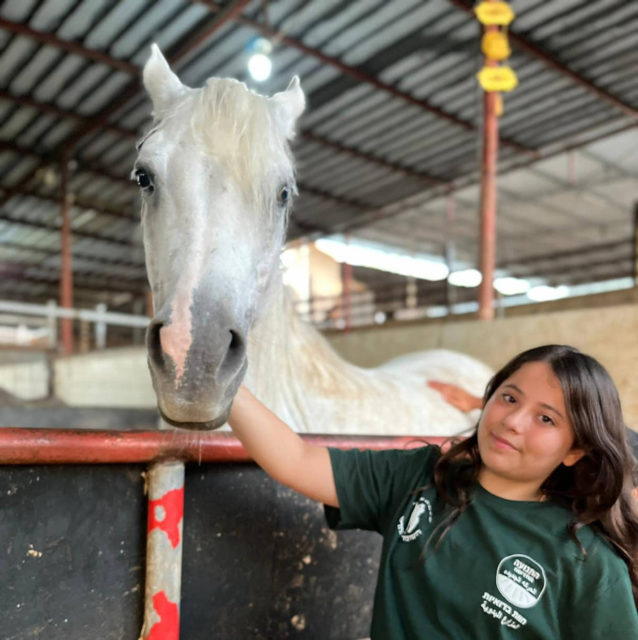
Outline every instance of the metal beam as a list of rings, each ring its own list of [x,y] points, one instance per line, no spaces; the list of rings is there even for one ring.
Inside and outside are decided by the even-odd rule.
[[[493,285],[496,256],[497,182],[498,171],[499,129],[499,117],[497,111],[497,105],[501,97],[499,93],[483,91],[483,133],[479,213],[480,217],[479,240],[479,270],[482,275],[482,280],[479,286],[478,295],[479,308],[478,313],[479,319],[489,321],[494,319],[494,289]],[[497,26],[485,26],[483,32],[487,34],[499,31]],[[498,64],[486,58],[485,64],[492,67]]]
[[[63,118],[70,119],[85,125],[90,122],[90,118],[81,115],[72,111],[64,110],[50,103],[45,103],[38,101],[26,96],[15,96],[5,90],[0,90],[0,99],[17,104],[22,106],[31,108]],[[137,132],[120,126],[114,123],[109,123],[105,128],[112,132],[127,137],[137,137]]]
[[[298,183],[298,186],[300,193],[306,193],[323,199],[327,199],[358,210],[359,211],[368,211],[372,206],[361,201],[348,198],[336,195],[330,193],[307,185],[302,183]]]
[[[115,292],[134,292],[144,295],[148,285],[147,277],[125,278],[114,276],[93,276],[79,273],[75,273],[73,278],[78,281],[73,284],[78,288],[89,290],[93,290]],[[50,285],[54,287],[58,286],[57,276],[60,270],[53,270],[48,268],[45,271],[46,275],[30,274],[21,273],[14,278],[23,282],[31,282],[41,284]],[[38,269],[32,265],[24,265],[32,269]],[[60,305],[61,308],[71,308],[64,305]],[[2,271],[2,264],[0,261],[0,274]]]
[[[61,39],[50,33],[36,30],[25,24],[12,22],[6,19],[0,18],[0,28],[11,33],[27,37],[49,46],[60,49],[68,53],[74,54],[80,57],[96,61],[118,70],[134,75],[138,74],[139,68],[126,61],[114,58],[100,51],[89,49],[76,42]]]
[[[124,184],[133,191],[134,186],[132,181],[127,177],[112,173],[107,169],[85,161],[81,164],[78,163],[78,170],[93,173],[102,177]],[[52,163],[53,159],[51,156],[39,153],[26,147],[5,141],[0,141],[0,152],[7,151],[23,156],[30,156],[36,158],[42,164]],[[6,202],[13,194],[18,194],[25,190],[26,183],[32,179],[37,171],[30,172],[13,186],[8,186],[0,187],[5,193],[2,200],[0,206]]]
[[[348,65],[337,58],[329,56],[318,50],[308,46],[297,40],[259,21],[243,16],[238,16],[234,20],[263,34],[279,43],[282,43],[337,69],[342,73],[351,77],[360,82],[368,84],[406,102],[415,106],[467,131],[476,131],[475,125],[411,95],[383,82],[373,75],[366,72],[359,68]],[[502,138],[501,143],[523,154],[532,155],[536,152],[512,140]],[[217,3],[210,0],[190,0],[195,3],[203,5],[213,12],[218,12],[222,8]]]
[[[80,252],[72,248],[72,253],[73,257],[83,262],[94,263],[98,266],[111,265],[133,269],[146,267],[143,261],[138,262],[107,257],[99,256],[92,254]],[[0,253],[4,248],[18,252],[25,252],[31,254],[39,254],[46,257],[59,256],[60,252],[58,249],[34,246],[31,244],[23,244],[15,242],[0,241]],[[0,257],[0,264],[7,262]],[[41,266],[34,263],[33,266]]]
[[[193,462],[246,462],[252,460],[239,441],[233,435],[214,432],[188,432],[181,430],[139,432],[2,428],[0,432],[0,464],[10,464],[14,465],[55,464],[137,463],[175,459]],[[342,448],[362,448],[378,450],[407,447],[414,443],[414,436],[339,436],[302,434],[301,438],[312,445]],[[446,439],[441,437],[424,437],[423,442],[441,445]]]
[[[73,206],[81,209],[92,210],[101,215],[127,220],[137,224],[139,221],[136,210],[131,209],[132,215],[124,213],[120,210],[112,208],[107,205],[76,196],[74,199]],[[11,197],[27,197],[59,203],[59,198],[53,195],[40,193],[36,191],[23,188],[18,189],[14,188],[6,188],[0,187],[0,190],[11,191]]]
[[[435,185],[439,186],[449,184],[446,181],[435,177],[425,172],[416,171],[409,167],[401,164],[388,161],[382,158],[365,153],[355,149],[319,136],[307,130],[300,131],[300,137],[305,140],[316,143],[327,148],[330,148],[340,153],[367,161],[395,172],[401,173],[409,177],[417,179],[430,185]]]
[[[595,244],[571,250],[562,250],[558,253],[545,254],[530,256],[520,259],[499,263],[499,268],[514,268],[540,262],[546,261],[558,264],[567,259],[585,256],[591,258],[591,255],[602,251],[609,252],[619,248],[625,249],[631,245],[631,240],[621,240],[612,242]]]
[[[71,230],[71,238],[86,239],[102,242],[120,247],[142,247],[141,243],[134,242],[131,237],[126,242],[92,233],[76,230]],[[27,221],[18,216],[9,214],[5,212],[0,214],[0,221],[3,221],[31,228],[46,230],[57,234],[60,230],[59,226],[54,224],[41,222]]]
[[[61,228],[60,234],[61,258],[59,285],[59,301],[61,307],[69,309],[73,307],[73,275],[71,251],[71,226],[70,213],[72,198],[67,189],[68,181],[68,160],[63,156],[60,166],[61,177],[60,186],[60,206]],[[63,354],[67,356],[72,355],[74,346],[73,333],[73,325],[71,319],[65,318],[60,324],[61,341]]]

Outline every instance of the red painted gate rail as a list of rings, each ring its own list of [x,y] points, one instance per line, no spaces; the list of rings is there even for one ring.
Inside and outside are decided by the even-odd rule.
[[[239,441],[229,433],[169,431],[102,431],[16,428],[0,428],[0,464],[10,465],[61,464],[145,463],[166,460],[180,460],[186,462],[241,462],[252,461]],[[364,448],[375,449],[408,448],[422,446],[427,443],[440,444],[447,438],[419,436],[348,436],[303,434],[304,439],[315,444],[340,448]]]

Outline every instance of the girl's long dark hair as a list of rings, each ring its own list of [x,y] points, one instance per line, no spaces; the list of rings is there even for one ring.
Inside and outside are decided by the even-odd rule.
[[[638,499],[632,495],[634,462],[629,446],[617,389],[605,368],[593,358],[571,347],[562,345],[547,345],[525,351],[514,358],[495,374],[487,386],[483,400],[483,406],[501,385],[527,362],[547,362],[560,382],[567,411],[575,436],[574,446],[584,450],[585,454],[575,465],[568,467],[561,464],[540,486],[545,498],[561,504],[572,512],[573,518],[569,528],[572,536],[581,549],[576,533],[583,526],[592,525],[615,547],[628,566],[635,601],[638,607]],[[437,546],[455,521],[468,506],[482,466],[476,432],[472,436],[454,445],[438,459],[434,471],[434,484],[443,501],[452,508],[436,541]]]

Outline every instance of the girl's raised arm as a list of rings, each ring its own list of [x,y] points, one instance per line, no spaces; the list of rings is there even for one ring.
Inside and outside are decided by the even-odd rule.
[[[249,454],[271,477],[285,485],[311,498],[331,506],[339,507],[329,454],[326,447],[313,446],[305,441],[242,386],[236,395],[228,421],[234,433],[242,443]]]

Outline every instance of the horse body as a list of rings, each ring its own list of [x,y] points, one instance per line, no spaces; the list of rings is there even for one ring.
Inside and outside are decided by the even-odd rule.
[[[491,372],[477,361],[453,352],[438,351],[404,357],[375,370],[357,368],[338,357],[319,333],[295,316],[282,285],[279,261],[291,200],[295,190],[293,164],[287,144],[294,134],[294,124],[304,107],[304,96],[295,77],[286,91],[266,99],[233,80],[210,79],[202,90],[185,87],[170,69],[156,46],[144,70],[144,83],[153,103],[154,125],[139,145],[134,174],[142,191],[142,225],[148,275],[156,311],[146,336],[149,366],[162,417],[171,424],[190,429],[214,429],[225,423],[234,396],[242,379],[266,404],[299,431],[449,435],[463,432],[472,426],[469,418],[445,403],[437,392],[425,386],[427,377],[457,383],[480,395]]]
[[[285,289],[281,286],[273,295],[268,306],[253,328],[248,347],[248,368],[245,381],[248,388],[278,415],[298,431],[341,434],[354,433],[382,435],[395,434],[415,434],[435,436],[463,434],[474,427],[476,416],[462,413],[444,401],[440,394],[426,385],[426,380],[433,379],[456,383],[480,397],[492,373],[486,365],[466,355],[442,349],[413,353],[396,359],[374,369],[364,369],[348,363],[335,353],[324,337],[295,314]]]

